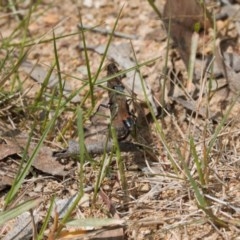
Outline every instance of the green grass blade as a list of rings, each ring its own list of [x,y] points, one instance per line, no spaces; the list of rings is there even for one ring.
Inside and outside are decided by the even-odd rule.
[[[63,93],[64,85],[62,80],[61,71],[59,60],[58,55],[56,43],[56,40],[54,30],[53,32],[53,41],[54,49],[55,61],[57,69],[57,71],[59,82],[59,91],[61,95],[62,97],[63,95]]]
[[[185,161],[182,156],[181,152],[178,148],[177,151],[180,160],[184,169],[184,171],[193,189],[197,200],[199,205],[200,205],[202,209],[204,209],[208,207],[207,201],[206,200],[202,192],[198,186],[197,182],[196,182],[192,176],[188,167]]]
[[[55,113],[53,117],[47,125],[45,130],[44,130],[43,134],[40,139],[40,140],[37,145],[34,149],[32,154],[29,158],[24,167],[24,163],[27,158],[27,152],[29,148],[30,144],[32,140],[31,135],[33,135],[33,132],[35,128],[36,122],[34,123],[31,131],[32,133],[30,135],[28,139],[28,143],[24,151],[22,158],[22,163],[19,169],[19,172],[16,177],[14,183],[11,188],[6,197],[5,202],[6,206],[11,202],[17,193],[29,171],[30,167],[31,167],[32,163],[37,156],[38,153],[45,139],[50,131],[54,125],[57,118],[63,110],[61,107],[62,96],[60,96],[58,100],[58,105],[55,111]],[[50,78],[51,73],[47,74],[47,78]],[[47,79],[43,81],[45,82],[46,81],[47,83]],[[50,72],[53,71],[50,68]],[[36,105],[39,102],[35,102]],[[44,88],[44,86],[41,87]]]
[[[31,209],[32,209],[39,205],[40,201],[40,199],[31,199],[33,200],[29,200],[21,204],[20,204],[12,209],[4,211],[0,213],[0,226],[12,219]]]
[[[148,0],[148,1],[150,5],[158,16],[160,20],[161,18],[162,20],[162,15],[159,10],[155,4],[155,1],[153,0]]]
[[[118,23],[119,20],[123,9],[123,7],[122,7],[117,17],[113,27],[112,32],[109,36],[109,38],[100,63],[97,71],[95,75],[91,81],[91,84],[94,86],[97,82],[97,80],[101,71],[105,60],[107,55],[107,53],[113,38],[115,30],[116,30]],[[88,98],[91,93],[91,87],[90,89],[81,102],[81,106],[83,106],[83,105]],[[89,110],[87,114],[86,114],[88,118],[92,113],[92,111],[94,107],[93,105],[91,109],[89,109]]]
[[[161,126],[160,127],[160,123],[157,120],[153,110],[150,102],[148,98],[144,83],[144,80],[141,74],[138,62],[134,51],[133,50],[136,64],[136,68],[139,74],[141,80],[141,84],[143,92],[145,97],[145,101],[147,105],[153,119],[154,125],[155,123],[156,131],[161,141],[167,151],[169,155],[169,158],[175,173],[178,174],[180,169],[181,169],[176,160],[175,160],[165,139],[165,136]]]
[[[89,61],[90,63],[89,59],[88,54],[86,41],[84,31],[82,25],[83,27],[81,14],[80,16],[81,33],[83,43],[85,58],[86,63],[87,67],[87,71],[89,83],[89,89],[90,95],[92,106],[95,106],[94,91],[94,82],[91,75],[91,71]]]
[[[78,130],[79,146],[81,151],[80,152],[79,160],[80,164],[79,179],[80,183],[79,188],[81,194],[83,195],[83,187],[84,189],[83,181],[84,171],[83,173],[83,168],[85,160],[85,140],[84,135],[83,118],[83,114],[82,110],[78,105],[77,112],[77,124]]]
[[[24,51],[26,52],[22,53],[22,56],[21,54],[19,58],[18,56],[18,59],[16,63],[12,67],[9,71],[0,81],[0,88],[4,87],[3,86],[10,77],[12,75],[17,71],[20,66],[22,62],[26,57],[28,53],[28,51]]]
[[[44,219],[43,223],[37,237],[37,240],[40,240],[44,238],[44,232],[46,229],[51,217],[52,210],[54,205],[55,197],[52,197],[50,203],[49,210],[48,208],[47,214]]]
[[[104,178],[106,176],[107,170],[112,160],[113,154],[113,150],[110,156],[107,155],[105,150],[100,161],[100,167],[96,181],[94,188],[93,202],[96,202],[97,196],[97,194]],[[105,145],[106,146],[107,146],[108,142],[108,140],[107,138]],[[104,148],[106,149],[106,147]]]
[[[205,181],[203,171],[203,167],[201,163],[201,161],[198,156],[197,153],[193,138],[191,136],[190,141],[190,147],[191,153],[193,157],[193,159],[195,163],[199,178],[199,179],[201,183],[201,185],[205,185]]]
[[[25,178],[29,172],[29,170],[33,162],[37,156],[43,143],[52,127],[53,127],[55,122],[61,111],[59,110],[61,109],[57,109],[53,117],[47,126],[46,129],[40,139],[32,154],[28,160],[26,165],[23,170],[22,170],[20,175],[16,178],[16,180],[12,186],[12,187],[9,193],[8,193],[5,201],[7,206],[10,202],[11,202],[17,193],[23,182]]]
[[[113,140],[116,153],[117,162],[118,170],[119,171],[121,184],[124,196],[123,197],[124,204],[128,204],[127,203],[129,200],[129,193],[128,188],[127,181],[125,173],[123,158],[121,156],[121,152],[119,146],[115,129],[111,126],[111,132]]]
[[[97,80],[103,66],[103,64],[106,58],[108,50],[112,41],[114,34],[115,31],[117,27],[118,23],[119,20],[123,10],[124,5],[123,5],[120,10],[113,27],[112,32],[109,37],[109,39],[106,46],[105,50],[101,59],[101,61],[98,68],[97,72],[94,79],[94,83],[96,83]]]
[[[219,133],[220,133],[223,128],[223,126],[226,122],[226,121],[229,116],[229,113],[230,115],[232,109],[237,101],[239,96],[237,96],[232,102],[222,119],[218,125],[208,145],[207,151],[207,155],[208,157],[215,143]]]
[[[65,224],[69,219],[70,218],[72,213],[76,208],[84,193],[84,181],[83,183],[84,175],[83,169],[85,157],[84,132],[83,127],[83,114],[82,110],[79,105],[77,109],[77,123],[78,129],[79,145],[81,152],[80,150],[79,159],[80,164],[79,177],[79,190],[77,195],[76,198],[73,203],[68,209],[66,213],[61,221],[61,224],[60,224],[58,229],[57,230],[56,236],[58,236],[61,232],[61,231]]]

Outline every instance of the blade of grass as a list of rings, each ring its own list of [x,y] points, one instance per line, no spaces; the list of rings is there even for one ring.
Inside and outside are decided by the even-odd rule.
[[[192,137],[190,137],[190,143],[189,141],[191,151],[193,158],[193,159],[195,163],[199,178],[199,179],[201,183],[201,185],[205,185],[205,182],[203,170],[201,162],[201,160],[199,160],[199,158],[197,154],[196,147],[194,143],[194,141]]]
[[[209,142],[207,150],[207,155],[208,157],[210,153],[215,142],[216,142],[218,135],[221,131],[226,121],[229,116],[229,114],[230,114],[233,107],[236,103],[239,97],[240,96],[236,96],[236,97],[232,102],[222,119],[218,125],[210,141]]]
[[[20,204],[12,209],[7,210],[0,213],[0,226],[12,219],[31,209],[36,208],[34,207],[38,206],[41,201],[40,199],[32,199]]]
[[[45,139],[52,128],[60,113],[60,112],[64,110],[60,108],[63,95],[63,87],[61,79],[60,68],[56,46],[56,42],[54,40],[54,43],[55,63],[57,67],[59,73],[59,77],[60,93],[57,106],[55,113],[53,117],[47,125],[37,145],[34,149],[32,154],[23,168],[22,170],[22,167],[27,157],[27,152],[29,147],[32,140],[33,130],[34,132],[35,127],[36,121],[35,121],[31,131],[32,133],[29,137],[27,146],[24,151],[24,153],[22,157],[22,163],[19,169],[19,173],[17,175],[11,188],[6,197],[5,202],[5,206],[6,206],[13,200],[22,184],[24,180],[28,173],[33,161],[34,161]],[[50,73],[46,75],[49,79],[51,74]],[[44,82],[50,81],[46,79]],[[50,68],[50,72],[52,71]]]
[[[163,109],[165,108],[165,102],[166,86],[166,82],[168,79],[168,73],[167,75],[168,67],[168,59],[170,46],[170,42],[171,36],[170,38],[171,22],[171,17],[169,20],[168,27],[167,44],[167,48],[165,56],[164,66],[163,73],[163,81],[164,79],[162,86],[162,95],[160,101],[161,104]],[[162,117],[163,117],[164,111],[162,111],[161,116]],[[161,82],[159,84],[161,87]]]
[[[91,85],[89,88],[89,90],[82,100],[80,106],[82,107],[85,103],[89,96],[90,94],[91,96],[92,102],[94,102],[93,91],[94,86],[96,83],[99,75],[101,71],[103,64],[107,55],[107,52],[112,41],[114,34],[115,31],[123,9],[123,7],[122,7],[118,15],[111,33],[109,37],[109,39],[102,58],[100,63],[96,74],[92,77],[91,78],[91,74],[89,62],[90,61],[86,60],[87,64],[88,72],[88,80],[85,85],[81,87],[83,88],[85,87],[89,84]],[[84,48],[85,56],[89,56],[87,54],[87,48],[85,38],[85,36],[82,30],[83,39],[85,43],[82,44],[84,44]],[[92,113],[93,110],[95,106],[92,103],[92,106],[86,114],[86,118],[90,118],[89,117]],[[71,125],[71,121],[66,127],[65,125],[64,131],[66,131],[69,127]],[[76,116],[73,116],[73,120],[75,117]],[[105,82],[104,80],[102,83]],[[101,85],[99,84],[97,84],[97,85]],[[61,133],[64,134],[64,132]],[[81,22],[81,17],[80,20]]]
[[[63,92],[64,86],[61,75],[61,70],[59,61],[57,49],[56,42],[55,33],[53,29],[53,38],[54,52],[56,64],[58,77],[59,81],[59,91],[61,96],[63,96]]]
[[[201,207],[203,209],[207,208],[208,206],[208,204],[204,197],[204,196],[202,192],[198,187],[197,183],[193,178],[191,175],[190,170],[189,170],[187,165],[183,157],[179,148],[175,148],[177,149],[177,153],[184,169],[184,171],[193,189],[197,199],[198,203]]]
[[[68,209],[66,213],[60,223],[56,233],[56,237],[58,237],[60,235],[63,228],[65,224],[69,219],[69,218],[74,210],[76,208],[84,193],[83,177],[84,175],[83,171],[85,152],[84,138],[83,121],[83,114],[81,109],[80,106],[78,106],[77,111],[77,120],[78,132],[79,142],[79,146],[81,150],[79,156],[80,169],[79,170],[79,191],[73,203]]]
[[[28,43],[33,41],[32,38],[29,33],[29,25],[31,18],[32,13],[36,10],[41,1],[35,1],[35,2],[31,4],[30,8],[28,8],[28,12],[26,12],[24,17],[19,23],[9,36],[3,39],[3,43],[7,48],[14,47],[20,47],[23,49],[27,47],[27,48],[31,46],[36,44],[35,42],[31,44]],[[24,45],[21,36],[21,41],[16,43],[16,39],[18,39],[18,35],[20,35],[23,34],[24,41]],[[45,14],[45,10],[38,14],[38,16]],[[27,36],[30,36],[31,38],[29,39],[28,40]]]
[[[86,63],[87,67],[87,70],[89,82],[89,89],[91,100],[92,106],[95,106],[94,91],[94,81],[91,76],[91,73],[89,61],[87,49],[87,46],[84,32],[83,27],[81,14],[79,14],[80,20],[81,30],[81,34],[83,43],[85,58]]]
[[[105,60],[107,55],[108,50],[114,36],[114,33],[117,27],[124,5],[123,5],[117,17],[113,27],[112,32],[109,36],[109,38],[100,63],[96,73],[92,80],[89,79],[94,86],[96,83],[103,66]],[[91,88],[84,97],[81,103],[81,106],[83,106],[83,105],[88,98],[92,93],[91,92]],[[92,113],[92,111],[95,106],[92,106],[89,110],[86,115],[88,118]],[[87,51],[87,48],[86,50],[83,51]]]
[[[79,161],[80,165],[79,178],[80,183],[79,188],[80,188],[80,192],[83,196],[83,188],[84,190],[83,181],[83,177],[84,175],[83,170],[85,154],[85,142],[84,135],[83,118],[83,114],[82,110],[79,105],[77,109],[77,124],[78,130],[79,146],[81,151],[80,152],[80,156]]]
[[[145,84],[143,82],[144,80],[141,74],[138,62],[136,56],[135,51],[133,51],[134,53],[134,59],[136,63],[136,70],[138,71],[141,81],[142,88],[145,98],[146,103],[153,119],[154,125],[155,123],[156,130],[159,136],[162,143],[167,151],[169,155],[169,158],[175,173],[178,175],[180,169],[181,172],[181,169],[177,162],[174,158],[171,152],[165,139],[165,136],[163,131],[162,128],[157,120],[148,98],[147,93],[145,88]],[[132,47],[133,49],[133,46]]]
[[[24,60],[28,53],[28,51],[25,51],[18,59],[16,63],[17,64],[13,64],[15,65],[8,70],[10,70],[0,81],[0,88],[2,88],[5,83],[10,77],[13,74],[17,71],[23,60]]]
[[[47,126],[37,145],[33,151],[32,155],[31,155],[26,164],[26,165],[23,170],[22,170],[20,175],[18,175],[14,182],[14,183],[11,188],[7,195],[5,200],[5,204],[6,206],[13,200],[22,184],[24,180],[28,173],[33,161],[34,161],[41,147],[49,132],[54,125],[55,122],[57,118],[63,110],[64,109],[61,109],[57,108],[53,117]],[[30,137],[29,139],[29,143],[31,141]]]
[[[113,151],[112,151],[110,156],[108,156],[106,151],[105,150],[100,161],[100,167],[99,171],[94,188],[93,202],[96,202],[97,194],[104,178],[106,176],[107,170],[112,160],[113,155]],[[109,139],[107,138],[106,141],[104,150],[105,148],[106,150]]]
[[[154,2],[154,0],[148,0],[148,1],[150,5],[161,20],[162,20],[162,15],[158,9]]]
[[[198,207],[202,209],[209,218],[212,221],[219,227],[226,227],[228,226],[227,223],[216,216],[215,216],[210,208],[210,206],[204,195],[203,191],[200,189],[197,183],[194,178],[193,178],[187,165],[185,161],[182,156],[181,152],[179,148],[177,148],[177,152],[180,160],[183,166],[184,170],[189,182],[191,185],[195,194],[197,202],[198,202]]]
[[[123,160],[121,156],[121,152],[119,146],[115,129],[111,126],[111,132],[115,148],[116,155],[117,161],[118,170],[120,175],[120,179],[123,192],[123,199],[124,205],[128,205],[127,204],[130,198],[129,197],[129,193],[128,189],[127,180],[125,174],[124,165]]]
[[[35,99],[35,101],[34,105],[37,105],[41,100],[43,96],[46,91],[47,86],[48,86],[51,75],[56,65],[54,65],[56,64],[52,65],[47,73],[47,74],[43,82],[39,92],[38,93]]]
[[[32,39],[26,40],[26,42],[24,46],[24,48],[28,48],[36,45],[37,43],[38,45],[48,43],[53,41],[53,38],[52,37],[42,40],[38,40],[41,39],[47,34],[45,34],[37,39]],[[77,35],[79,35],[80,30],[75,32],[64,35],[59,36],[55,36],[56,41],[57,40],[65,38],[70,37]],[[22,45],[22,42],[18,42],[16,43],[10,43],[9,42],[8,47],[18,47]],[[89,30],[84,30],[84,32],[87,31]]]
[[[53,207],[54,205],[55,197],[54,195],[51,199],[49,208],[47,212],[47,214],[44,218],[43,223],[37,237],[37,240],[39,240],[43,239],[44,235],[44,231],[45,231],[50,220]]]
[[[144,66],[149,65],[153,63],[161,57],[157,57],[143,62],[141,63],[137,63],[139,64],[135,66],[118,72],[118,73],[115,74],[110,76],[107,76],[99,80],[95,83],[96,86],[103,87],[101,86],[104,82],[105,83],[110,80],[116,77],[121,76],[129,72],[133,71],[137,69],[139,69]],[[105,89],[107,89],[106,87]]]
[[[114,33],[116,29],[121,15],[124,7],[124,5],[123,5],[120,10],[113,27],[112,32],[109,37],[109,40],[108,41],[104,52],[100,63],[96,74],[93,83],[94,81],[94,85],[95,84],[101,71],[102,67],[107,55],[107,53],[111,43],[114,36]]]

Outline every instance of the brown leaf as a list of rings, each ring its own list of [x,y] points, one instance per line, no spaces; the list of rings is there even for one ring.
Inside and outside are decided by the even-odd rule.
[[[61,176],[65,176],[70,172],[64,168],[66,168],[67,167],[63,165],[52,156],[52,150],[49,148],[45,146],[42,146],[39,152],[32,165],[32,166],[41,171],[48,174],[53,175]],[[31,149],[29,152],[31,155],[31,153],[34,149],[32,146]]]
[[[216,48],[215,57],[216,63],[221,70],[229,85],[229,88],[233,94],[239,94],[240,90],[240,83],[239,79],[240,77],[240,73],[235,71],[234,67],[230,66],[233,65],[237,65],[235,64],[231,64],[230,59],[225,57],[226,56],[224,53],[227,49],[229,46],[233,46],[236,44],[235,43],[233,39],[222,39],[224,40],[217,39],[216,42]]]
[[[0,145],[0,161],[9,156],[19,153],[21,150],[20,145],[19,147],[16,143],[9,141],[8,143],[4,144],[5,143],[1,144]]]
[[[120,218],[113,203],[111,201],[108,195],[101,189],[99,191],[99,195],[100,195],[103,201],[106,205],[108,209],[108,210],[114,218]]]
[[[35,64],[35,65],[30,62],[25,60],[26,61],[23,61],[21,65],[21,69],[22,69],[28,74],[36,81],[42,85],[48,75],[48,70],[44,68],[39,64]],[[51,88],[59,87],[59,79],[57,75],[53,72],[52,72],[48,82],[48,87]],[[63,90],[64,96],[69,97],[72,93],[74,91],[68,81],[67,80],[64,84],[64,88]],[[81,100],[79,96],[77,95],[71,99],[71,102],[77,103]]]
[[[7,157],[17,154],[21,152],[21,147],[17,144],[11,141],[6,141],[0,144],[0,190],[4,189],[7,186],[11,186],[14,180],[17,173],[18,165],[14,162],[10,160],[8,162]]]
[[[14,223],[12,227],[11,225],[11,229],[4,238],[4,240],[21,239],[30,239],[32,235],[33,229],[33,225],[32,218],[29,212],[25,212],[17,217],[14,221]],[[36,211],[34,211],[33,215],[35,224],[37,224],[39,221],[39,213]],[[9,223],[8,224],[9,226]]]
[[[5,137],[3,142],[0,146],[0,181],[1,179],[0,189],[2,189],[6,186],[12,184],[14,179],[15,179],[18,167],[18,163],[17,162],[20,158],[13,160],[7,158],[15,154],[20,156],[23,152],[27,145],[28,137],[27,133],[22,133],[18,135],[13,137]],[[65,176],[70,172],[65,169],[66,167],[57,161],[52,155],[52,150],[46,146],[42,146],[32,165],[35,168],[45,173],[52,175]],[[31,143],[28,150],[28,155],[31,156],[36,147],[36,143]]]
[[[206,18],[204,12],[202,8],[197,1],[193,0],[167,0],[164,8],[163,17],[164,23],[167,30],[169,29],[169,23],[170,25],[170,35],[176,44],[182,59],[187,67],[189,62],[190,50],[192,35],[194,32],[194,28],[196,23],[200,23],[200,30],[206,29],[210,27],[211,25],[210,21]]]
[[[185,100],[181,98],[176,98],[172,97],[172,99],[183,106],[187,109],[193,112],[197,113],[201,116],[206,119],[214,117],[210,114],[212,113],[208,113],[207,108],[203,107],[199,107],[197,106],[197,102],[196,102],[193,100]]]

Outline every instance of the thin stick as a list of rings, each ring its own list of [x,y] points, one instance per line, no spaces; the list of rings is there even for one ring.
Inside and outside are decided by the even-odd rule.
[[[93,155],[94,154],[101,154],[104,152],[110,152],[114,149],[114,145],[113,141],[109,141],[106,146],[104,141],[94,141],[91,143],[86,144],[86,150],[89,154]],[[76,141],[70,140],[69,142],[69,146],[68,148],[61,151],[53,152],[53,157],[60,158],[64,158],[73,157],[79,155],[81,150],[80,151],[79,143]],[[121,152],[132,152],[139,151],[140,148],[141,150],[141,146],[137,144],[129,142],[119,142],[119,147]]]
[[[78,28],[84,30],[88,30],[94,32],[99,33],[103,35],[108,35],[112,34],[112,32],[112,31],[102,28],[98,27],[93,27],[86,25],[82,25],[78,24]],[[128,39],[132,39],[133,40],[138,39],[138,36],[130,34],[126,34],[121,32],[115,31],[113,34],[116,37],[124,38]]]

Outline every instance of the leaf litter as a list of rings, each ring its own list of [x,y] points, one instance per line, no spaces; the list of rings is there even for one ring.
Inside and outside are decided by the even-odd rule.
[[[216,45],[216,52],[211,50],[211,33],[204,31],[199,34],[200,42],[205,49],[198,47],[194,71],[194,88],[189,93],[187,87],[187,72],[190,48],[195,19],[188,21],[180,15],[199,15],[197,22],[203,23],[203,30],[209,26],[198,7],[193,14],[191,9],[196,3],[180,1],[181,5],[177,8],[179,15],[174,15],[174,20],[180,17],[181,28],[176,27],[173,20],[171,35],[177,47],[177,51],[174,46],[169,49],[168,62],[164,62],[166,55],[166,48],[162,48],[162,43],[138,33],[149,33],[159,26],[159,22],[147,2],[141,0],[141,4],[131,5],[127,2],[122,16],[123,22],[119,21],[118,32],[129,34],[136,33],[137,39],[133,39],[132,43],[138,59],[144,62],[150,59],[144,57],[151,55],[155,59],[157,51],[162,57],[156,61],[139,69],[148,87],[148,96],[153,106],[157,106],[159,98],[154,98],[152,94],[155,90],[154,84],[159,87],[161,96],[162,90],[158,83],[162,81],[162,71],[167,68],[167,76],[168,84],[165,90],[168,95],[164,118],[158,120],[161,124],[173,158],[178,160],[179,156],[176,152],[177,147],[186,158],[190,155],[186,147],[189,131],[194,135],[197,153],[201,156],[204,150],[204,144],[208,145],[212,138],[216,124],[220,122],[238,91],[237,78],[239,70],[238,42],[224,49]],[[124,214],[121,204],[122,203],[121,192],[116,174],[103,182],[102,187],[107,195],[109,200],[121,216],[126,217],[128,226],[125,234],[129,238],[142,239],[152,236],[158,239],[172,239],[176,236],[193,239],[209,237],[217,239],[227,239],[237,237],[239,232],[236,222],[239,217],[238,207],[239,183],[239,129],[239,105],[237,101],[229,115],[227,121],[218,136],[212,152],[209,167],[208,193],[202,193],[214,203],[210,206],[219,216],[229,220],[229,228],[223,229],[214,227],[197,206],[194,195],[183,176],[175,174],[169,162],[169,151],[160,143],[153,124],[151,128],[153,139],[158,151],[159,161],[154,164],[145,156],[141,156],[136,161],[145,161],[145,172],[128,170],[133,163],[130,156],[123,154],[127,169],[126,173],[132,200],[128,207],[128,212]],[[68,181],[57,180],[46,184],[42,182],[42,194],[49,189],[59,189],[60,197],[67,199],[77,191],[76,184],[77,176],[68,176],[64,166],[53,158],[51,150],[44,146],[37,162],[33,167],[48,175],[58,175],[67,177]],[[103,28],[109,29],[115,19],[109,12],[117,14],[114,4],[95,6],[90,1],[82,10],[87,25],[95,26],[104,20]],[[238,3],[222,3],[222,6],[216,4],[210,11],[216,10],[225,11],[229,5],[233,8],[218,16],[217,25],[225,23],[218,36],[220,44],[226,36],[229,40],[233,37],[238,38],[238,21],[233,20],[229,25],[227,21],[235,16]],[[111,44],[108,56],[118,62],[122,69],[128,69],[135,66],[132,56],[130,44],[125,39],[117,38]],[[75,60],[66,54],[69,50],[79,45],[79,39],[75,38],[72,45],[62,43],[59,53],[64,52],[60,58],[61,63],[70,75],[81,75],[76,66],[85,66],[85,61],[81,53],[72,50]],[[25,140],[7,141],[7,138],[1,137],[1,163],[8,161],[16,162],[25,146],[28,133],[20,124],[19,129],[25,134]],[[97,54],[89,52],[93,70],[98,68],[100,56],[105,48],[106,37],[97,33],[86,32],[87,42]],[[49,44],[45,44],[42,53],[36,45],[28,57],[28,61],[34,62],[37,53],[41,62],[46,62],[50,65],[51,53]],[[128,88],[132,90],[133,83],[136,79],[134,71],[128,71],[125,83]],[[85,169],[85,177],[86,185],[90,184],[95,171],[86,164]],[[71,12],[72,17],[67,25],[62,24],[62,28],[68,30],[70,25],[77,27],[77,19]],[[139,99],[143,97],[139,77],[134,91]],[[84,217],[92,217],[92,213],[86,208],[82,207]],[[37,74],[46,76],[46,69],[39,67]],[[59,8],[63,16],[67,13],[63,3]],[[192,174],[196,177],[196,170],[190,160]],[[169,9],[165,6],[165,18],[169,18]],[[100,218],[103,214],[96,210],[93,215]],[[163,9],[164,2],[160,0],[155,2]],[[105,208],[110,212],[109,203],[105,202]],[[16,119],[12,118],[13,125],[18,126]],[[79,148],[79,143],[75,142],[73,148]],[[49,21],[45,27],[55,23],[56,19],[53,22]],[[45,32],[49,29],[41,28],[39,32]],[[1,113],[1,121],[7,118]],[[36,144],[32,143],[29,154]],[[32,84],[31,79],[27,79],[26,83]],[[138,21],[135,15],[142,16]],[[210,84],[213,77],[214,87]],[[96,94],[103,90],[98,88]],[[117,172],[111,165],[113,173]],[[166,20],[164,26],[169,26]],[[206,136],[201,135],[206,130]],[[44,216],[44,209],[42,205],[42,213]],[[27,71],[31,75],[30,67]],[[82,83],[78,81],[78,88]],[[67,187],[67,194],[63,194]],[[228,71],[222,71],[225,67]],[[37,20],[41,22],[41,17]]]

